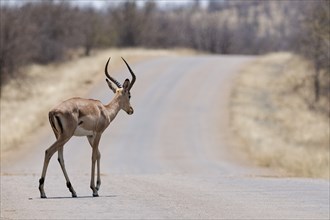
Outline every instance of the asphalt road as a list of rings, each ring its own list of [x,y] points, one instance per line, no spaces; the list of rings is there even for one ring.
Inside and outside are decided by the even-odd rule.
[[[71,198],[71,193],[67,190],[64,178],[55,154],[50,163],[45,183],[46,199],[39,199],[38,183],[43,163],[44,151],[54,142],[55,138],[49,125],[45,128],[44,135],[32,146],[1,164],[1,219],[166,219],[329,219],[329,181],[299,178],[285,178],[277,176],[271,171],[249,167],[239,161],[232,155],[229,142],[227,102],[233,74],[246,62],[254,58],[239,56],[193,56],[177,57],[176,56],[155,58],[130,65],[137,75],[137,81],[132,90],[132,104],[135,113],[130,116],[122,111],[103,135],[100,143],[102,183],[99,193],[100,197],[94,198],[89,187],[91,159],[91,149],[85,137],[75,137],[68,142],[64,151],[64,156],[67,170],[79,198]],[[103,80],[87,97],[99,99],[106,104],[114,96]],[[116,76],[121,81],[130,76],[124,67]]]

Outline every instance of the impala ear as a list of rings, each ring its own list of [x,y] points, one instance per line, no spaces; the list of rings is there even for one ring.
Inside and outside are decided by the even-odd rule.
[[[130,83],[129,79],[127,79],[124,81],[123,88],[126,90],[128,90],[128,86],[129,88]]]
[[[116,89],[115,85],[110,82],[110,80],[106,79],[106,81],[110,89],[115,93],[116,93]]]

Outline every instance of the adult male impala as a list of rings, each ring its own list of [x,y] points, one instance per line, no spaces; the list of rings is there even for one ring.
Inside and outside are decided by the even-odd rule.
[[[72,197],[77,197],[76,193],[71,184],[65,168],[63,156],[63,146],[73,136],[86,136],[92,148],[92,162],[90,187],[93,191],[93,197],[98,196],[98,192],[101,183],[100,176],[100,152],[98,147],[101,136],[104,131],[113,120],[121,109],[125,111],[129,115],[133,114],[133,109],[130,104],[130,91],[136,80],[135,75],[126,61],[122,58],[130,72],[132,76],[132,81],[126,79],[122,85],[107,73],[108,65],[110,58],[109,58],[105,66],[106,81],[111,90],[115,93],[115,96],[109,104],[103,105],[100,101],[96,100],[79,98],[72,98],[61,103],[49,112],[49,120],[56,137],[56,141],[45,152],[44,164],[41,177],[39,180],[39,189],[41,198],[47,198],[44,189],[44,184],[47,168],[52,155],[57,151],[58,153],[58,160],[66,180],[66,184],[72,195]],[[97,181],[95,187],[94,175],[95,177],[95,164],[97,161]]]

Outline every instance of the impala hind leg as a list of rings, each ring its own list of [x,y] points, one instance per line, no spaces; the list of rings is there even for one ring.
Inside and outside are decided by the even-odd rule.
[[[54,144],[49,147],[45,152],[45,156],[44,161],[41,178],[39,180],[39,185],[40,197],[42,198],[46,198],[46,195],[44,189],[44,185],[47,169],[51,158],[55,152],[67,142],[67,140],[65,140],[57,139]]]
[[[44,189],[44,183],[47,170],[49,163],[50,160],[53,155],[57,150],[58,144],[59,144],[57,140],[54,144],[45,151],[45,155],[43,167],[42,172],[41,178],[39,180],[39,185],[40,197],[42,198],[46,198],[46,195]]]
[[[63,172],[64,176],[66,180],[66,184],[69,190],[72,194],[72,197],[77,197],[77,195],[75,191],[72,186],[67,173],[65,167],[63,153],[63,146],[59,148],[58,153],[58,161],[60,165]]]

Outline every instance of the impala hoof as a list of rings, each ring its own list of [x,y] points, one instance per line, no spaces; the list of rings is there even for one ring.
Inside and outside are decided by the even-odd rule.
[[[99,197],[98,193],[93,193],[93,197]]]
[[[72,197],[75,198],[77,197],[77,194],[76,193],[72,193]]]
[[[40,198],[47,198],[46,195],[41,195]]]

